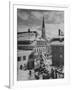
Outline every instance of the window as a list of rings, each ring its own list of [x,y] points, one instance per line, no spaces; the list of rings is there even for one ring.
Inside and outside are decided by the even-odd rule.
[[[23,68],[22,64],[21,66],[20,64],[20,70],[24,69]]]
[[[21,57],[17,57],[17,61],[21,61]]]
[[[23,56],[23,60],[26,60],[26,56]]]

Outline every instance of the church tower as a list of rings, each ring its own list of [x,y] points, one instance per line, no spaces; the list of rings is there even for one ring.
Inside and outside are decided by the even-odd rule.
[[[45,32],[45,27],[44,18],[43,16],[42,28],[42,33],[41,37],[44,39],[46,39]]]

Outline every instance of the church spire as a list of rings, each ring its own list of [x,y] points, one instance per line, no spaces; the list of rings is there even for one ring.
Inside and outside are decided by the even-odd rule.
[[[44,19],[44,15],[43,17],[42,28],[42,36],[41,36],[44,40],[46,38],[45,35],[45,26]]]

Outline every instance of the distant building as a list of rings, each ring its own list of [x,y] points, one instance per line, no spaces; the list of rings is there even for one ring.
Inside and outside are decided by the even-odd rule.
[[[19,70],[20,68],[20,66],[25,67],[25,64],[26,66],[28,62],[28,58],[31,53],[31,51],[18,50],[17,53],[17,66]]]
[[[54,41],[56,42],[52,42],[51,45],[52,53],[51,51],[52,55],[52,64],[53,66],[57,66],[64,65],[64,42],[62,41],[63,42]]]
[[[50,46],[47,39],[46,40],[45,27],[44,18],[43,16],[42,29],[41,37],[37,39],[36,40],[35,48],[36,52],[50,52],[48,51]]]
[[[30,30],[29,28],[27,32],[18,32],[17,37],[17,46],[18,50],[33,50],[34,46],[34,41],[36,40],[37,36],[37,32],[35,31],[30,31]]]
[[[35,48],[35,53],[37,53],[39,58],[39,55],[42,55],[42,57],[44,61],[44,63],[48,65],[52,65],[52,62],[51,55],[52,57],[51,53],[51,49],[50,44],[46,38],[45,29],[44,17],[43,16],[42,29],[41,37],[36,40],[36,44],[34,50]]]
[[[50,41],[52,43],[53,42],[57,42],[58,40],[59,44],[62,42],[64,42],[64,34],[59,28],[58,32],[58,36],[57,37],[53,37]]]
[[[35,40],[37,36],[37,32],[35,31],[30,31],[30,29],[27,30],[29,31],[23,32],[19,32],[17,33],[17,37],[18,41],[34,41]]]
[[[52,38],[50,41],[50,43],[52,51],[52,64],[53,66],[57,66],[64,65],[64,34],[59,28],[58,33],[58,37]]]
[[[27,65],[30,55],[33,51],[34,45],[35,47],[35,42],[34,42],[37,36],[37,32],[35,31],[30,31],[30,30],[29,28],[27,32],[18,32],[17,35],[17,59],[18,63],[18,67],[19,69],[21,65],[22,66]]]

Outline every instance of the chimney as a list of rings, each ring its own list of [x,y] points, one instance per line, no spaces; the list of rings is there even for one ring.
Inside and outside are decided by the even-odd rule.
[[[59,29],[58,32],[59,37],[60,36],[64,36],[63,32]]]
[[[29,34],[30,32],[30,27],[28,30]]]
[[[58,35],[60,36],[60,28],[58,31]]]

